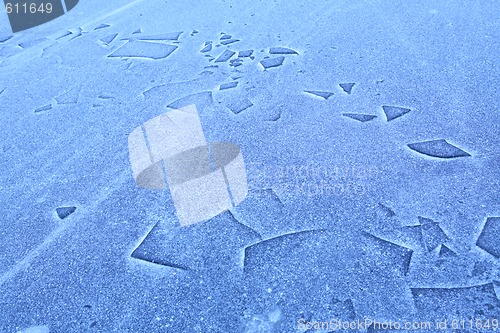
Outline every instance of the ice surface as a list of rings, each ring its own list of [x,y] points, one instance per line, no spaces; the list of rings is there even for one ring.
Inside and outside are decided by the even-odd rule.
[[[203,4],[187,1],[109,1],[83,0],[67,14],[29,30],[12,33],[5,10],[0,17],[0,153],[0,214],[0,332],[21,332],[41,324],[55,332],[296,332],[299,318],[312,321],[373,319],[411,321],[499,317],[498,189],[499,184],[497,27],[498,1],[404,2],[302,2],[278,0],[271,2],[217,1]],[[204,133],[209,141],[236,143],[243,153],[250,190],[244,201],[213,219],[180,229],[171,191],[137,188],[132,175],[126,141],[132,130],[161,114],[191,104],[197,105]],[[160,146],[167,148],[177,144],[170,139]]]

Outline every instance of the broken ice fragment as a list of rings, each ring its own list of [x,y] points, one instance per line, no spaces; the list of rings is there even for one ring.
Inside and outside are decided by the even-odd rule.
[[[230,50],[226,50],[214,61],[217,62],[224,62],[230,59],[235,53],[235,52]]]
[[[271,47],[269,53],[272,54],[298,54],[297,52],[291,49],[282,47]]]
[[[351,91],[353,87],[356,84],[354,83],[340,83],[339,85],[347,94],[351,94]]]
[[[35,110],[34,112],[37,113],[50,110],[52,109],[52,105],[50,104],[43,106],[36,109]]]
[[[99,40],[106,44],[110,44],[116,37],[119,34],[117,33],[113,34],[102,38]]]
[[[204,107],[213,103],[212,92],[208,91],[198,93],[189,95],[181,98],[167,105],[168,108],[176,109],[180,109],[190,105],[195,105],[200,109]]]
[[[135,58],[146,58],[158,60],[159,59],[163,59],[169,56],[173,52],[178,48],[176,46],[160,43],[146,42],[142,41],[130,40],[126,44],[119,48],[108,57]]]
[[[238,114],[243,111],[253,106],[253,103],[249,100],[245,98],[243,99],[238,101],[232,104],[228,105],[228,108],[233,112],[236,114]]]
[[[440,245],[448,241],[449,239],[441,228],[438,223],[434,222],[435,223],[428,223],[421,226],[423,240],[425,248],[430,252],[436,248]]]
[[[0,43],[3,43],[7,41],[13,37],[14,36],[10,35],[8,36],[0,36]]]
[[[497,258],[500,258],[500,217],[488,217],[481,233],[476,243],[476,245],[485,251],[489,253]]]
[[[387,121],[391,121],[404,115],[410,112],[412,110],[405,108],[393,106],[382,106],[382,107],[387,118]]]
[[[307,93],[324,98],[325,100],[332,96],[333,94],[332,92],[320,91],[304,91]]]
[[[227,89],[234,88],[239,84],[237,83],[239,82],[236,81],[232,82],[221,84],[219,90],[223,90]]]
[[[280,66],[282,65],[284,61],[284,57],[282,55],[281,57],[266,59],[260,61],[261,65],[266,69]]]
[[[230,35],[224,35],[220,37],[220,40],[228,40],[232,38],[232,36]]]
[[[206,44],[200,51],[200,52],[204,53],[208,52],[212,50],[212,44],[210,43]]]
[[[348,117],[357,120],[361,122],[366,122],[374,119],[377,116],[365,114],[349,113],[343,113],[342,115],[346,117]]]
[[[95,30],[97,30],[109,27],[111,26],[109,24],[105,24],[103,23],[101,24],[94,29]]]
[[[78,101],[80,91],[80,87],[76,87],[72,89],[71,89],[55,98],[57,103],[61,105],[66,104],[76,104]]]
[[[132,39],[134,39],[144,41],[167,41],[165,40],[173,41],[177,41],[180,36],[183,32],[173,32],[171,33],[160,34],[150,35],[141,35],[137,37],[133,37]]]
[[[439,252],[439,256],[442,257],[455,257],[457,256],[456,253],[446,246],[447,245],[442,244]]]
[[[409,148],[419,153],[433,157],[444,158],[453,158],[471,156],[470,154],[453,145],[449,144],[445,139],[434,140],[428,141],[409,144],[408,145]]]
[[[227,45],[237,42],[241,41],[237,39],[233,39],[231,40],[225,40],[220,42],[221,45]]]
[[[76,207],[72,206],[69,206],[65,207],[60,207],[56,209],[56,212],[58,216],[60,219],[64,219],[76,211]]]
[[[252,55],[253,51],[254,50],[242,50],[244,51],[239,51],[238,56],[240,58],[246,57],[250,57]]]

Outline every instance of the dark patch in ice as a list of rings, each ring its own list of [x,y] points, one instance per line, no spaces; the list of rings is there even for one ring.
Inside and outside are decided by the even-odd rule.
[[[282,56],[280,57],[273,58],[261,60],[260,63],[263,67],[265,69],[281,66],[283,63],[285,58]]]
[[[0,39],[0,43],[3,43],[9,40],[14,36],[10,35],[8,36],[1,36]]]
[[[225,40],[220,42],[221,45],[227,45],[232,44],[236,42],[238,42],[241,40],[237,39],[234,39],[230,40]]]
[[[423,242],[425,247],[429,252],[435,249],[440,245],[450,240],[436,221],[432,223],[426,223],[421,226]]]
[[[351,119],[357,120],[361,122],[365,122],[373,120],[377,116],[365,114],[351,113],[343,113],[342,115],[346,117],[353,118]]]
[[[348,94],[351,94],[352,89],[355,84],[356,83],[340,83],[339,85],[343,90],[345,92]]]
[[[203,106],[209,105],[213,103],[212,92],[208,91],[198,93],[194,94],[183,97],[167,105],[167,108],[178,109],[194,104],[200,111]]]
[[[19,43],[19,46],[24,49],[30,48],[40,44],[48,40],[47,38],[42,38],[33,40],[27,42]]]
[[[159,59],[163,59],[167,57],[179,47],[171,45],[166,44],[149,42],[130,40],[124,45],[108,56],[109,57],[132,58],[146,58],[158,60]]]
[[[479,237],[476,243],[476,245],[485,251],[497,258],[500,258],[500,217],[488,217]]]
[[[191,36],[195,36],[193,35],[200,33],[196,30],[194,30],[191,32]]]
[[[233,113],[238,114],[243,111],[253,106],[253,104],[249,99],[245,98],[242,99],[229,105],[228,106],[228,107]]]
[[[453,158],[471,156],[470,154],[453,145],[449,144],[446,140],[442,139],[427,141],[409,144],[408,145],[409,148],[419,153],[433,157],[444,158]]]
[[[457,318],[477,318],[480,313],[482,318],[498,318],[500,306],[500,302],[496,296],[493,283],[486,283],[488,284],[467,287],[445,288],[412,288],[411,290],[414,300],[415,305],[422,319],[427,319],[446,318],[451,314]]]
[[[56,208],[56,212],[59,218],[61,219],[65,219],[76,211],[76,207],[72,206],[67,206],[63,207],[60,207]]]
[[[58,104],[62,105],[67,104],[76,104],[78,101],[79,96],[80,92],[80,88],[79,87],[75,87],[64,93],[60,95],[55,98]]]
[[[220,40],[229,40],[233,37],[230,35],[224,35],[220,37]]]
[[[97,30],[103,29],[111,26],[109,24],[105,24],[103,23],[101,24],[95,28],[94,27],[94,31]]]
[[[223,90],[237,87],[238,83],[237,81],[234,81],[232,82],[221,84],[219,90]]]
[[[114,33],[116,34],[112,34],[108,36],[102,38],[99,40],[106,44],[109,44],[117,37],[118,33]]]
[[[131,256],[134,258],[165,266],[186,270],[201,270],[216,271],[224,267],[236,268],[241,266],[241,256],[245,247],[261,239],[260,235],[255,231],[239,222],[229,210],[209,220],[184,227],[177,226],[170,223],[161,223],[156,225],[148,234],[143,241],[133,252]]]
[[[230,50],[226,50],[214,61],[217,62],[225,62],[231,58],[235,53],[235,52]]]
[[[272,54],[298,54],[296,51],[288,48],[280,47],[271,47],[269,53]]]
[[[458,255],[444,244],[442,244],[439,252],[439,256],[442,257],[448,258],[455,257]]]
[[[131,33],[134,34],[138,34],[142,33],[142,30],[140,29],[138,29],[133,32]]]
[[[404,115],[410,112],[412,110],[405,108],[393,106],[382,106],[383,109],[387,119],[387,121],[391,121]]]
[[[50,104],[43,106],[36,109],[35,110],[35,111],[33,112],[38,113],[50,110],[52,109],[52,105]]]
[[[324,98],[325,100],[332,96],[335,93],[323,91],[304,91],[307,93],[320,97]]]
[[[239,58],[250,57],[252,55],[253,51],[254,50],[242,50],[244,51],[239,51],[238,56]]]

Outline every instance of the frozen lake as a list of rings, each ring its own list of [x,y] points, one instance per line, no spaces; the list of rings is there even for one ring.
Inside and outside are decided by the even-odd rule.
[[[0,9],[0,168],[0,332],[332,332],[340,330],[356,332],[491,332],[500,331],[500,96],[500,3],[496,1],[286,1],[237,1],[81,0],[74,8],[46,23],[13,34],[6,10]],[[202,222],[181,227],[175,192],[137,187],[129,135],[157,116],[195,104],[205,141],[237,144],[244,162],[248,190],[242,202],[236,201],[228,169],[223,173],[233,208]],[[191,169],[180,170],[188,177]]]

